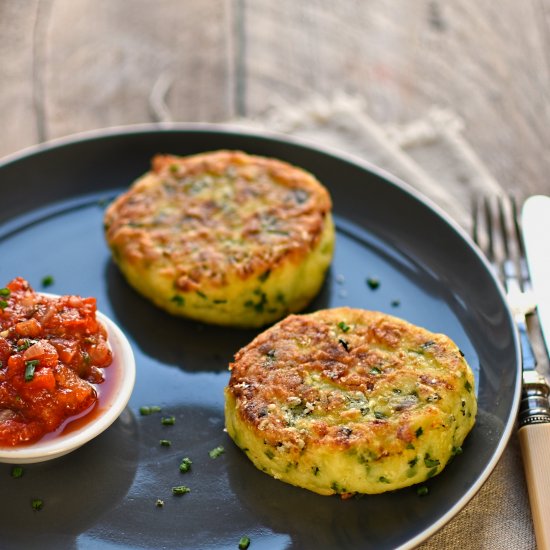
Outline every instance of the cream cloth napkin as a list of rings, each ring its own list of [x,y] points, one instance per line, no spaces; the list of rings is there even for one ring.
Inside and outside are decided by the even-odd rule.
[[[286,133],[357,155],[397,176],[430,198],[447,212],[466,230],[470,230],[471,197],[474,193],[499,194],[503,191],[463,136],[463,122],[449,110],[434,108],[423,117],[404,126],[380,125],[372,119],[364,102],[354,97],[341,96],[333,99],[314,98],[306,103],[296,105],[282,104],[275,105],[255,120],[239,120],[239,124]],[[419,547],[423,550],[435,550],[461,548],[491,550],[516,550],[536,548],[523,469],[517,437],[515,431],[511,440],[496,468],[476,496],[445,526]]]
[[[403,126],[385,125],[375,122],[369,114],[367,106],[361,99],[344,95],[330,99],[315,97],[303,103],[295,105],[284,103],[275,104],[259,117],[235,120],[239,125],[289,134],[356,155],[395,175],[431,199],[450,215],[466,230],[470,230],[471,197],[475,193],[489,195],[502,193],[502,189],[483,164],[463,135],[463,121],[449,110],[434,108],[419,119]],[[462,548],[470,550],[530,550],[536,547],[518,440],[515,431],[510,442],[497,466],[484,485],[468,504],[445,526],[419,547],[423,550],[436,550]],[[157,121],[171,121],[171,115],[163,99],[169,83],[161,82],[151,95],[151,108]]]

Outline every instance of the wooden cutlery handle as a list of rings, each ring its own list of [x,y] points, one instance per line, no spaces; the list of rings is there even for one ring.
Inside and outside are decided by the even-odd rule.
[[[550,422],[526,425],[520,428],[518,432],[526,478],[538,550],[550,550]]]

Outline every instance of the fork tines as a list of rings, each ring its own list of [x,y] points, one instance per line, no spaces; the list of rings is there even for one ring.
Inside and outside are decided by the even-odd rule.
[[[472,235],[474,240],[488,258],[501,281],[508,287],[514,280],[521,290],[526,291],[530,290],[529,278],[522,238],[516,197],[509,195],[499,195],[490,198],[486,197],[475,199],[472,208],[473,220]]]

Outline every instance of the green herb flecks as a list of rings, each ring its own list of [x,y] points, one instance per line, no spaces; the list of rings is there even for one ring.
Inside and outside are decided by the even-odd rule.
[[[171,302],[175,303],[178,306],[184,306],[185,302],[185,300],[183,296],[176,294],[171,298]]]
[[[24,472],[23,468],[20,466],[13,466],[11,470],[11,476],[16,479],[22,477]]]
[[[164,506],[164,501],[162,499],[158,498],[157,499],[155,505],[160,508]]]
[[[179,466],[179,469],[181,473],[185,473],[189,471],[191,467],[192,463],[192,462],[188,457],[184,457],[186,458],[183,458]]]
[[[176,420],[175,416],[163,416],[161,419],[161,424],[166,426],[170,426],[175,424]]]
[[[268,302],[267,294],[259,288],[255,289],[253,293],[258,297],[257,301],[250,299],[245,301],[244,304],[245,307],[254,309],[258,313],[263,313]]]
[[[437,459],[432,458],[428,453],[426,453],[424,459],[424,463],[427,468],[432,468],[436,467],[440,465],[440,461]]]
[[[250,538],[246,536],[244,536],[240,538],[238,545],[238,549],[241,550],[245,550],[249,548],[250,544]]]
[[[416,491],[417,495],[422,497],[428,495],[429,491],[428,487],[426,486],[421,486],[416,489]]]
[[[461,446],[453,446],[451,453],[453,457],[458,455],[462,454],[463,451]]]
[[[159,442],[160,446],[166,447],[170,447],[172,443],[171,444],[171,440],[165,439],[161,439]]]
[[[346,333],[352,328],[343,321],[340,321],[337,326],[342,332]]]
[[[43,500],[41,499],[33,499],[31,502],[31,506],[34,511],[39,511],[43,508],[44,504]]]
[[[371,290],[375,290],[379,288],[380,284],[380,282],[378,278],[374,277],[368,277],[366,280],[366,284],[368,285]]]
[[[49,275],[43,277],[41,283],[43,288],[46,288],[51,286],[54,284],[54,280],[53,276]]]
[[[35,370],[37,365],[39,364],[39,360],[28,360],[30,361],[25,361],[25,373],[24,378],[26,382],[31,382],[34,378]]]
[[[0,309],[3,310],[7,308],[9,304],[6,300],[0,300]]]
[[[270,270],[266,270],[265,272],[258,276],[258,280],[261,282],[265,282],[268,278],[270,276],[271,272]]]
[[[190,492],[192,490],[188,487],[183,485],[178,486],[172,487],[172,493],[173,495],[180,496]]]
[[[468,380],[467,379],[464,385],[465,389],[469,392],[473,391],[472,390],[472,386]]]
[[[415,434],[417,438],[420,437],[423,433],[423,429],[424,428],[420,427],[415,431]]]
[[[16,349],[18,353],[19,352],[23,351],[29,348],[34,342],[34,341],[29,339],[25,339],[22,344],[18,345]]]
[[[10,289],[5,287],[4,288],[0,288],[0,296],[7,297],[9,297],[11,293]]]
[[[139,411],[142,416],[146,416],[150,415],[154,413],[161,412],[161,409],[162,410],[160,406],[143,406],[141,407],[140,407]]]
[[[209,451],[209,454],[210,458],[214,459],[217,458],[222,455],[225,451],[223,446],[218,446],[213,449]]]

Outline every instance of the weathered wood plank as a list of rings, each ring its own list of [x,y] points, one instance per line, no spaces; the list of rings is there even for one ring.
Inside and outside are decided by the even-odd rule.
[[[36,20],[38,13],[39,0],[22,0],[18,2],[0,2],[0,118],[2,125],[2,131],[0,135],[0,157],[38,141],[38,132],[35,113],[33,47]]]
[[[134,0],[130,3],[110,0],[60,0],[53,5],[43,48],[48,52],[43,69],[46,134],[48,138],[64,135],[83,130],[152,120],[150,96],[159,79],[168,88],[166,97],[173,120],[221,120],[232,115],[233,104],[230,55],[227,45],[229,20],[227,0],[212,0],[208,2],[191,2]]]
[[[433,105],[451,108],[466,121],[466,135],[496,178],[506,187],[515,188],[520,180],[526,192],[550,190],[546,175],[550,170],[550,158],[546,153],[550,137],[550,115],[547,98],[549,72],[544,51],[546,39],[538,17],[537,0],[518,2],[514,0],[472,2],[468,0],[445,2],[438,0],[402,3],[385,0],[346,2],[312,0],[308,2],[249,0],[245,4],[246,36],[246,93],[248,114],[258,115],[277,97],[290,102],[305,101],[313,94],[330,95],[341,89],[365,98],[375,119],[382,122],[402,123],[423,115]]]

